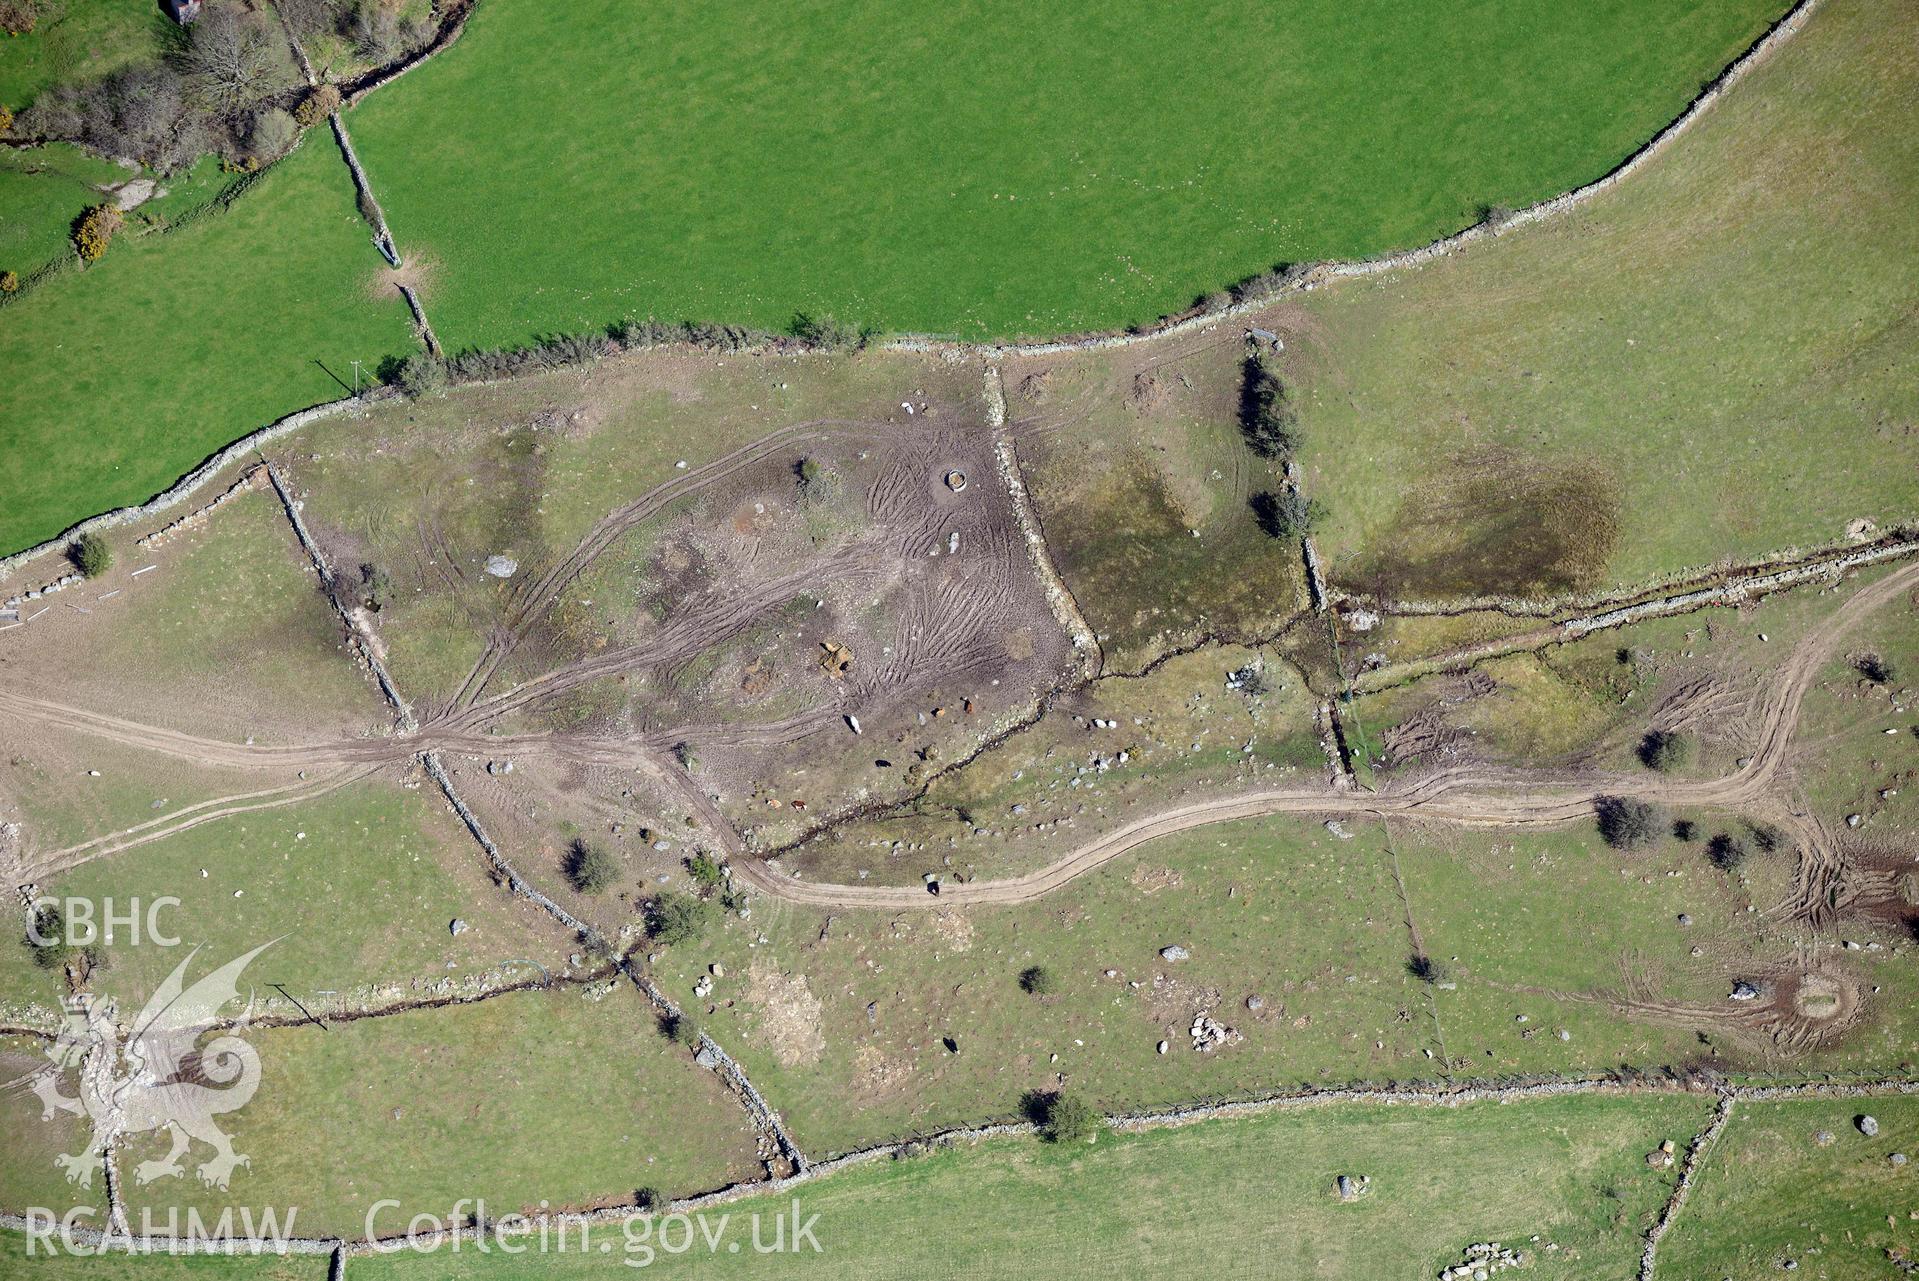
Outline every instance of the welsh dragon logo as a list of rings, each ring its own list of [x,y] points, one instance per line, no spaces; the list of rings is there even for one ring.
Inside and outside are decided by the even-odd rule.
[[[216,1122],[216,1116],[242,1108],[257,1091],[261,1071],[257,1051],[240,1036],[254,1015],[251,995],[238,1018],[216,1024],[219,1011],[239,999],[238,980],[245,967],[272,942],[247,953],[187,987],[183,977],[198,948],[175,968],[131,1024],[123,1046],[115,1002],[82,996],[65,1000],[66,1024],[48,1052],[51,1063],[27,1079],[43,1106],[43,1120],[64,1112],[92,1119],[91,1141],[79,1152],[55,1157],[70,1181],[87,1188],[112,1145],[126,1136],[165,1129],[171,1133],[171,1149],[164,1158],[139,1162],[133,1173],[138,1184],[181,1175],[195,1139],[214,1151],[196,1172],[203,1183],[225,1190],[235,1168],[251,1164]],[[78,1071],[78,1096],[68,1096],[61,1087],[68,1074]]]

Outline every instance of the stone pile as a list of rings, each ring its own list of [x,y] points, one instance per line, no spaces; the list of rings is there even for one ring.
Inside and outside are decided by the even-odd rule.
[[[1249,688],[1258,689],[1263,687],[1263,664],[1257,662],[1229,671],[1223,684],[1227,690],[1237,692]]]
[[[1469,1245],[1464,1252],[1462,1262],[1443,1269],[1438,1275],[1438,1281],[1488,1281],[1489,1277],[1498,1272],[1523,1266],[1525,1259],[1523,1253],[1504,1247],[1497,1241]]]
[[[1210,1052],[1222,1046],[1242,1039],[1241,1034],[1235,1029],[1222,1025],[1208,1014],[1202,1013],[1196,1016],[1189,1030],[1194,1050],[1201,1052]]]

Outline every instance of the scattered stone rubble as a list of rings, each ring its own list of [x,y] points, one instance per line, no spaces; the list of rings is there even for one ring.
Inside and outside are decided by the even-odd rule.
[[[1263,662],[1256,661],[1228,672],[1224,684],[1227,691],[1259,693],[1264,689]]]
[[[265,477],[265,468],[255,466],[242,475],[230,486],[210,502],[163,527],[136,540],[135,547],[148,547],[160,545],[178,535],[193,531],[205,523],[212,513],[236,497],[261,483]]]
[[[35,601],[60,591],[84,581],[84,576],[77,573],[68,573],[49,584],[9,598],[0,603],[0,608],[11,609],[23,603]]]
[[[1211,1052],[1225,1045],[1243,1040],[1243,1035],[1235,1029],[1221,1024],[1207,1013],[1201,1013],[1195,1017],[1189,1031],[1195,1052]]]
[[[1524,1253],[1504,1247],[1499,1241],[1472,1244],[1466,1247],[1461,1263],[1447,1267],[1438,1273],[1438,1281],[1484,1281],[1497,1272],[1524,1266],[1526,1257]]]

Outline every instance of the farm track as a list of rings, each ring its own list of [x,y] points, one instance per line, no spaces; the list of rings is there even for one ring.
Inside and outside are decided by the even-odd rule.
[[[1570,774],[1561,785],[1529,792],[1505,790],[1538,786],[1525,772],[1467,767],[1437,772],[1380,792],[1361,794],[1322,788],[1277,789],[1177,806],[1134,821],[1026,876],[1006,880],[942,885],[937,897],[919,888],[810,883],[750,860],[735,867],[736,874],[768,895],[813,906],[899,909],[1030,902],[1156,838],[1219,822],[1281,814],[1393,816],[1499,828],[1556,827],[1588,816],[1598,795],[1617,795],[1676,805],[1718,808],[1749,807],[1767,800],[1789,749],[1805,693],[1840,638],[1867,614],[1919,583],[1919,564],[1906,566],[1855,594],[1816,627],[1777,670],[1763,704],[1756,746],[1745,767],[1719,779],[1673,781],[1654,775]],[[1808,842],[1821,865],[1830,861],[1831,842]],[[1824,874],[1809,879],[1824,884]]]
[[[318,780],[234,796],[215,798],[171,812],[145,823],[52,852],[22,868],[22,875],[29,880],[176,835],[207,823],[242,814],[271,809],[310,800],[371,776],[379,766],[350,767]]]
[[[1015,904],[1033,901],[1155,839],[1215,823],[1284,814],[1400,817],[1495,828],[1557,827],[1588,816],[1596,796],[1613,794],[1681,806],[1780,809],[1773,801],[1774,782],[1786,758],[1805,693],[1842,636],[1865,616],[1919,583],[1919,562],[1900,568],[1849,597],[1793,649],[1764,692],[1755,747],[1745,767],[1716,780],[1670,780],[1658,775],[1611,775],[1595,772],[1543,775],[1516,770],[1469,767],[1440,771],[1372,794],[1316,787],[1265,790],[1177,806],[1137,819],[1026,876],[1004,880],[943,885],[937,897],[918,888],[812,883],[748,858],[736,859],[735,875],[773,898],[813,906],[923,909],[964,904]],[[0,712],[211,765],[235,767],[378,767],[437,750],[490,756],[512,751],[544,751],[567,759],[632,767],[673,784],[732,855],[742,853],[739,835],[701,790],[664,763],[649,742],[568,735],[486,735],[463,725],[430,722],[417,733],[310,745],[264,746],[220,742],[9,692],[0,690]],[[1802,839],[1801,910],[1810,920],[1824,919],[1817,904],[1839,875],[1839,855],[1817,827],[1795,818],[1792,824]]]

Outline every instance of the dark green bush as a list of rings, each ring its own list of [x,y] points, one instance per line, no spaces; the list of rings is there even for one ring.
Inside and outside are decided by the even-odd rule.
[[[37,967],[49,970],[59,968],[65,960],[67,949],[64,939],[65,923],[58,909],[50,904],[45,904],[36,909],[30,929],[23,936],[23,942],[28,948]]]
[[[448,380],[448,370],[445,362],[429,353],[417,353],[404,359],[392,373],[392,382],[405,395],[416,398],[444,388]]]
[[[361,583],[360,588],[361,603],[369,610],[378,612],[386,602],[390,589],[390,578],[384,570],[371,563],[363,563],[360,568]]]
[[[1726,872],[1734,872],[1744,865],[1749,856],[1748,848],[1742,840],[1728,833],[1718,833],[1708,842],[1707,857],[1715,867]]]
[[[1450,976],[1449,971],[1442,963],[1423,953],[1415,953],[1408,960],[1406,966],[1407,973],[1419,981],[1435,985],[1448,981]]]
[[[1692,742],[1685,736],[1662,730],[1654,730],[1645,735],[1638,748],[1639,759],[1648,768],[1661,772],[1671,772],[1688,764],[1692,758]]]
[[[648,906],[647,919],[649,935],[659,943],[671,946],[692,941],[703,934],[712,922],[716,910],[711,903],[692,895],[668,891],[657,895]]]
[[[69,548],[69,558],[78,570],[88,578],[95,578],[106,572],[112,565],[112,554],[108,544],[96,533],[88,532],[79,536]]]
[[[1298,490],[1290,488],[1278,491],[1260,491],[1251,496],[1248,503],[1262,532],[1275,539],[1289,539],[1302,537],[1311,531],[1323,516],[1323,507],[1315,501],[1306,499]]]
[[[709,889],[721,886],[726,878],[721,863],[705,852],[698,852],[686,861],[686,867],[693,880],[701,886]]]
[[[1867,680],[1879,684],[1890,684],[1898,679],[1896,665],[1875,651],[1860,655],[1854,662],[1854,666]]]
[[[338,109],[341,103],[341,94],[336,85],[322,84],[309,91],[293,111],[293,119],[301,128],[308,128],[319,123]]]
[[[1609,846],[1621,850],[1635,850],[1654,844],[1663,832],[1670,830],[1670,823],[1657,807],[1644,801],[1614,796],[1601,796],[1594,801],[1599,833]]]
[[[1270,362],[1261,356],[1255,355],[1247,358],[1243,366],[1240,408],[1239,412],[1242,435],[1251,449],[1262,458],[1282,460],[1290,456],[1297,444],[1297,412],[1287,390]]]
[[[1297,283],[1311,270],[1310,265],[1302,263],[1281,263],[1268,270],[1245,277],[1228,287],[1227,294],[1233,302],[1242,302],[1269,297]]]
[[[795,315],[790,327],[793,335],[808,344],[824,349],[847,350],[864,348],[873,336],[873,331],[847,325],[830,316],[800,312]]]
[[[1105,1117],[1079,1094],[1063,1090],[1048,1095],[1044,1100],[1041,1134],[1049,1142],[1063,1144],[1093,1140],[1105,1127]]]
[[[619,858],[605,847],[576,839],[569,848],[565,871],[569,880],[576,889],[583,893],[600,894],[610,887],[620,878],[622,867]]]

